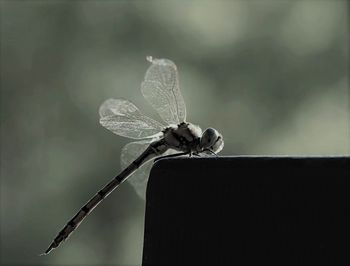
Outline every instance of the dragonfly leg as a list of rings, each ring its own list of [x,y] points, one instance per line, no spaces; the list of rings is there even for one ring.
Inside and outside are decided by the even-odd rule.
[[[182,153],[178,153],[162,156],[154,159],[154,162],[158,161],[159,159],[163,159],[168,158],[177,157],[179,156],[191,154],[190,152],[180,152]]]
[[[196,157],[201,157],[201,155],[200,154],[196,152],[193,152],[189,154],[189,157],[195,156]]]
[[[211,154],[216,156],[217,158],[218,156],[215,152],[210,149],[206,149],[203,151],[207,151],[211,153]]]

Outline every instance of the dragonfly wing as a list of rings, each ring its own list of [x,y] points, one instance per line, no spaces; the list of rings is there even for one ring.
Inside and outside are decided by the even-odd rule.
[[[122,99],[108,99],[101,105],[99,110],[100,118],[100,124],[109,130],[118,135],[130,138],[136,139],[153,138],[157,134],[163,130],[164,126],[158,122],[142,114],[139,110],[134,104],[129,101]]]
[[[180,91],[178,73],[176,65],[171,61],[167,59],[157,59],[150,57],[146,59],[152,63],[146,72],[144,80],[141,86],[142,93],[147,100],[167,124],[178,124],[186,120],[186,106]]]
[[[147,183],[149,175],[151,169],[153,164],[153,160],[150,160],[143,165],[131,176],[127,179],[134,189],[140,198],[145,199]],[[126,144],[122,150],[121,155],[121,167],[124,169],[134,161],[148,146],[153,140],[148,139],[140,141],[133,142]],[[162,155],[162,156],[173,153],[176,151],[169,150]]]

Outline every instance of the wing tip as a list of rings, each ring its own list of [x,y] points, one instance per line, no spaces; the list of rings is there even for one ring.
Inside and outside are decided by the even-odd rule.
[[[175,69],[176,71],[177,69],[177,68],[174,62],[168,59],[164,58],[155,58],[152,56],[146,56],[146,60],[154,65],[165,66],[169,66]],[[147,76],[147,73],[146,74]]]
[[[153,57],[151,56],[146,56],[146,60],[152,63],[153,63]]]

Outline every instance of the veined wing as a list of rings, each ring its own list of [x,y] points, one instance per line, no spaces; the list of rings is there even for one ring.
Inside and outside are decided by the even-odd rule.
[[[129,143],[124,146],[121,153],[121,166],[123,170],[134,161],[147,147],[150,143],[152,139],[147,139],[149,140],[145,140],[134,142]],[[145,194],[148,177],[152,164],[152,162],[150,161],[143,165],[130,177],[126,180],[131,184],[139,196],[143,199],[145,199]]]
[[[141,86],[142,93],[147,100],[167,124],[178,124],[185,121],[186,117],[186,106],[180,91],[178,74],[176,65],[171,61],[167,59],[157,59],[150,56],[146,59],[152,63],[146,72],[144,80]]]
[[[99,110],[100,118],[100,124],[109,130],[118,135],[130,138],[137,139],[152,138],[163,130],[164,126],[158,122],[142,114],[136,106],[132,103],[126,100],[122,99],[108,99],[101,105]]]
[[[140,198],[145,199],[146,195],[146,190],[149,174],[153,164],[153,160],[150,160],[143,165],[134,173],[127,180],[133,187]],[[146,139],[148,140],[143,140],[126,144],[123,148],[121,154],[121,166],[123,170],[134,161],[148,146],[152,141],[157,139]],[[169,150],[162,155],[162,156],[170,154],[176,152],[170,149]]]

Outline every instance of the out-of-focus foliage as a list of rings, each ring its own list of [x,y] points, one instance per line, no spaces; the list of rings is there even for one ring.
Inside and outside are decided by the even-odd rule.
[[[224,155],[253,154],[319,154],[324,155],[349,154],[349,95],[348,88],[349,46],[346,1],[267,1],[1,1],[1,262],[5,265],[17,264],[95,265],[139,265],[142,253],[144,204],[136,195],[129,184],[125,183],[103,203],[61,247],[47,257],[38,257],[65,223],[92,194],[119,171],[119,153],[127,140],[112,134],[98,124],[98,107],[106,98],[129,98],[149,115],[156,115],[142,98],[139,87],[149,63],[144,59],[147,55],[169,58],[177,64],[180,74],[180,83],[187,106],[188,120],[204,127],[213,126],[223,134],[225,141]]]

